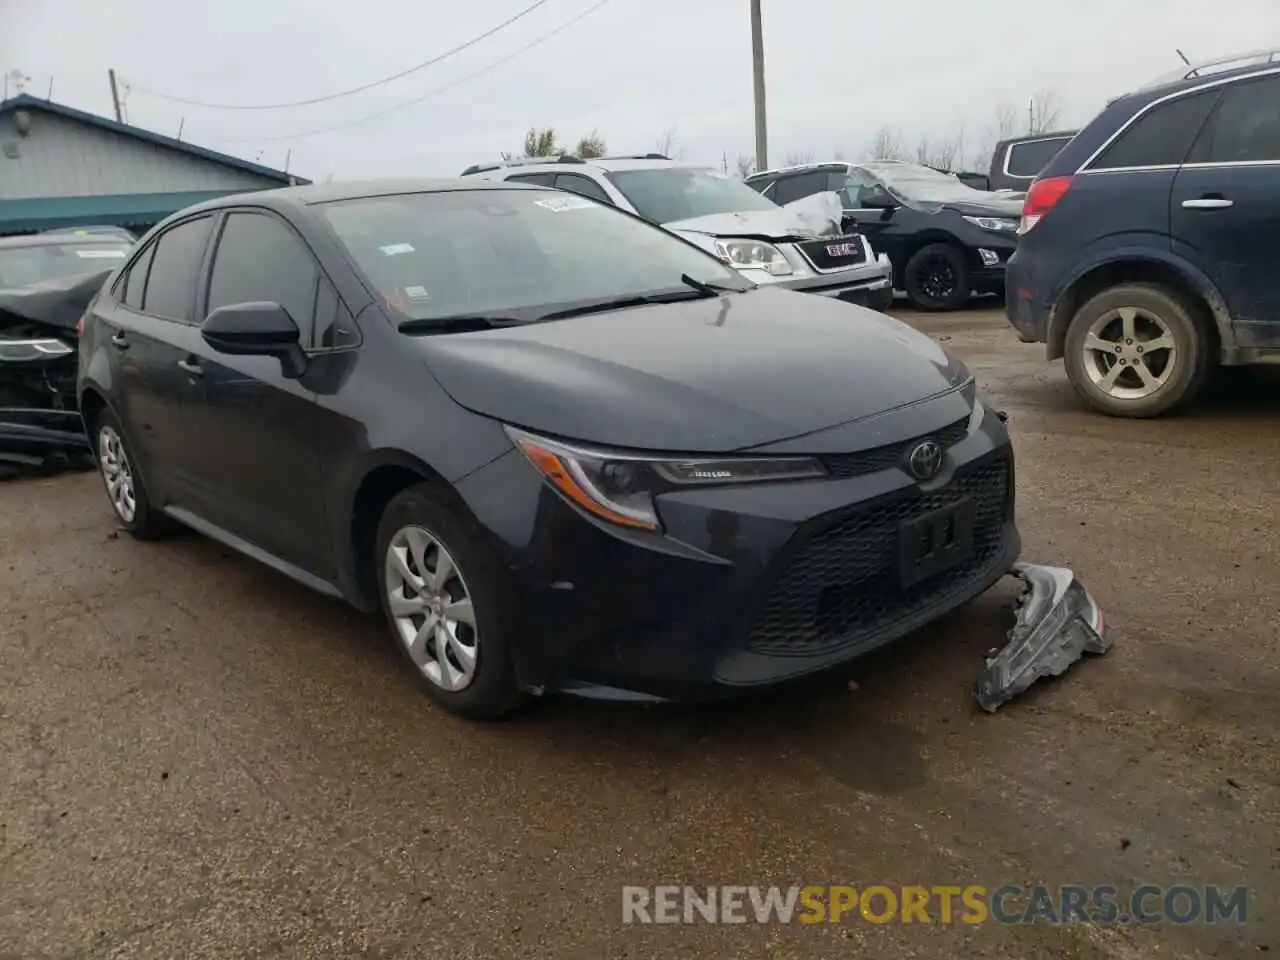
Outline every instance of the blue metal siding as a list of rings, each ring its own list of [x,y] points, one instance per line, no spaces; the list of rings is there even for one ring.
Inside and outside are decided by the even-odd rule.
[[[281,186],[280,181],[239,170],[174,149],[85,124],[48,111],[29,109],[31,124],[28,136],[18,136],[13,112],[0,113],[0,200],[78,196],[115,196],[134,193],[159,194],[252,190]],[[16,148],[17,158],[8,156]]]

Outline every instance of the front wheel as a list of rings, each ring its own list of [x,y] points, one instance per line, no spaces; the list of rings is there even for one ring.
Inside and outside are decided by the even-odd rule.
[[[473,720],[497,719],[511,711],[521,700],[512,659],[513,630],[510,625],[514,600],[498,558],[487,549],[474,522],[466,520],[447,504],[434,484],[424,482],[398,493],[385,508],[377,533],[378,580],[382,605],[397,647],[405,655],[428,695],[448,711]]]
[[[909,259],[903,272],[903,287],[911,303],[919,309],[934,311],[956,310],[964,306],[970,298],[970,279],[964,251],[950,244],[936,243],[921,248]]]
[[[1169,413],[1191,401],[1202,390],[1213,367],[1212,340],[1205,325],[1197,321],[1195,306],[1177,291],[1154,283],[1119,284],[1094,296],[1080,308],[1070,322],[1064,347],[1066,372],[1075,390],[1092,408],[1114,417],[1151,418]]]

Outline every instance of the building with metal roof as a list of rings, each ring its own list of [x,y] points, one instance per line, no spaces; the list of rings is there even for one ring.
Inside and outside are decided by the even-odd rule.
[[[0,235],[33,232],[69,226],[110,225],[141,232],[168,215],[193,204],[235,193],[310,183],[306,179],[30,95],[22,94],[0,102]]]

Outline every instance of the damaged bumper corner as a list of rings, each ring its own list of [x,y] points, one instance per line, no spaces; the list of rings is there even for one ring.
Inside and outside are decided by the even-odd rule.
[[[22,468],[46,468],[65,465],[89,465],[92,452],[79,413],[74,411],[5,408],[0,410],[0,475]]]
[[[1104,655],[1111,647],[1103,611],[1070,569],[1019,563],[1009,573],[1023,582],[1024,589],[1016,604],[1016,621],[1005,647],[988,655],[985,669],[975,685],[975,697],[984,711],[993,712],[1043,677],[1060,675],[1085,654]]]

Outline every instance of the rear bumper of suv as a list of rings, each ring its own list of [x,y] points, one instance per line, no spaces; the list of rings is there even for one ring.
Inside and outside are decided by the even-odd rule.
[[[1006,318],[1017,333],[1021,341],[1027,343],[1046,343],[1047,339],[1050,304],[1037,295],[1037,287],[1031,275],[1031,271],[1018,250],[1009,260],[1005,269],[1005,306]]]

